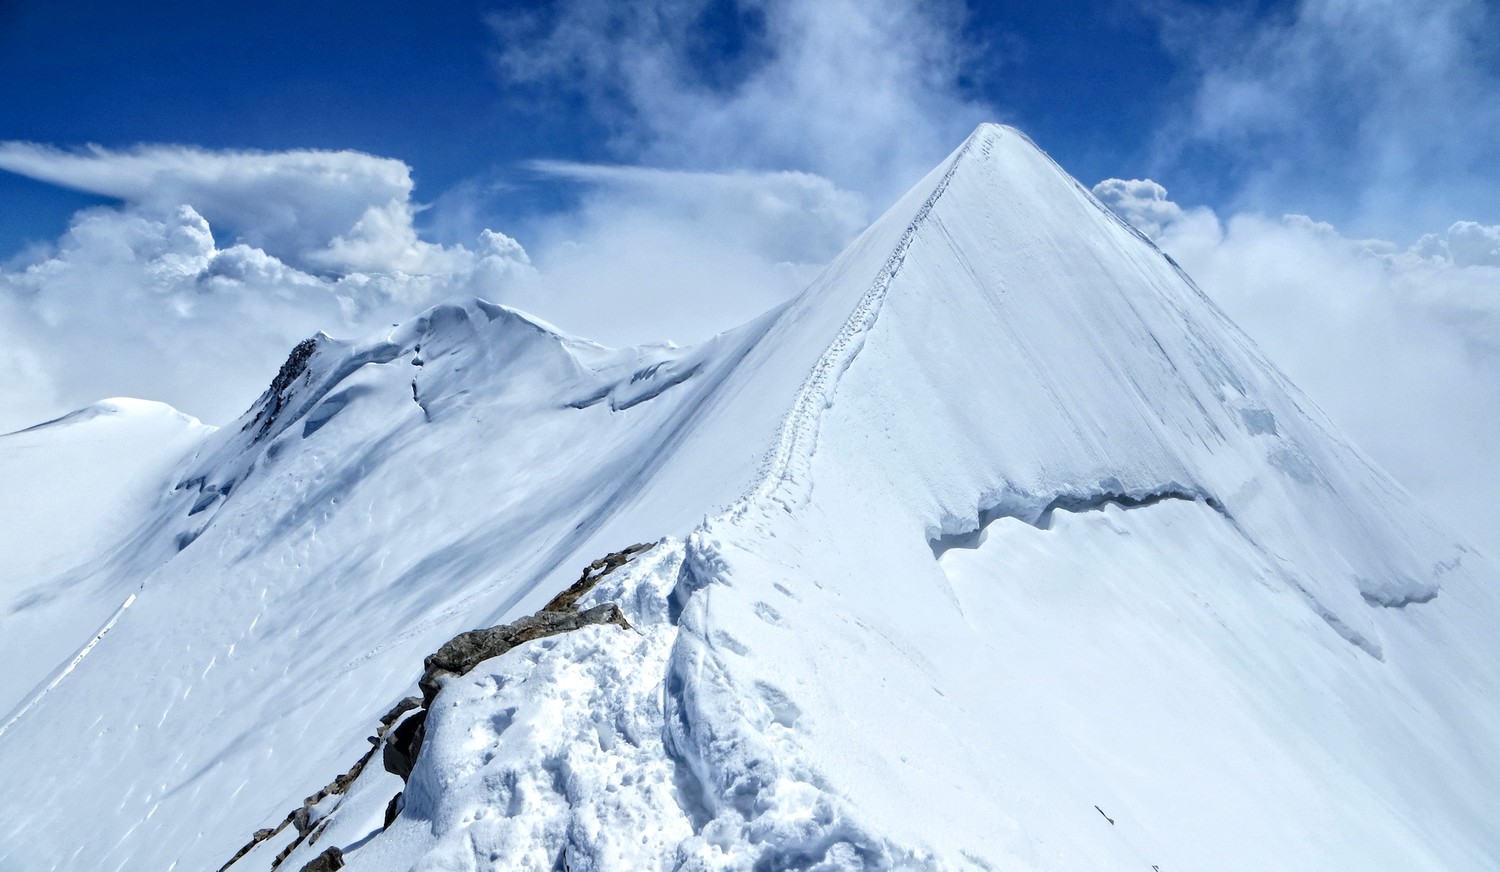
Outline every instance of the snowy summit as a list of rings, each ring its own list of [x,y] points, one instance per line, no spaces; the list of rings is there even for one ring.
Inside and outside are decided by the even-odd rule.
[[[1,767],[12,787],[0,801],[0,870],[779,870],[1485,870],[1500,862],[1500,598],[1494,568],[1429,520],[1165,256],[1014,129],[985,124],[850,245],[799,297],[697,347],[603,348],[507,307],[471,298],[436,307],[389,332],[350,343],[319,335],[297,346],[269,389],[238,422],[215,431],[158,406],[118,401],[0,439],[0,480],[23,483],[0,498],[0,534],[20,559],[0,571]],[[13,533],[42,522],[59,531],[48,551]]]

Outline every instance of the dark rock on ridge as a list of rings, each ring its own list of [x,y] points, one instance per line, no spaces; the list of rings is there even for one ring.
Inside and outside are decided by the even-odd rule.
[[[422,710],[403,720],[392,730],[388,731],[382,755],[382,762],[386,770],[406,781],[409,777],[425,736],[426,710]]]
[[[423,695],[404,698],[381,717],[369,750],[349,769],[288,814],[276,827],[257,830],[249,841],[217,872],[225,872],[258,845],[292,825],[299,835],[272,860],[272,872],[303,842],[315,843],[330,817],[313,818],[313,808],[330,795],[342,795],[361,773],[377,751],[381,751],[384,768],[407,781],[423,744],[427,711],[447,677],[464,675],[483,661],[499,656],[526,642],[575,630],[591,625],[611,624],[633,630],[616,603],[606,603],[579,611],[576,604],[604,577],[630,562],[637,555],[653,548],[656,543],[639,543],[589,563],[579,578],[534,614],[505,625],[460,633],[424,660],[424,672],[418,683]],[[295,351],[273,383],[271,394],[276,398],[300,374],[317,343],[308,339]],[[321,872],[339,869],[345,864],[339,848],[330,847],[303,867],[302,872]],[[396,794],[387,807],[385,824],[388,828],[399,813],[401,793]]]
[[[289,391],[295,381],[307,370],[308,363],[320,344],[315,336],[301,341],[294,348],[273,379],[266,393],[264,406],[254,419],[246,425],[244,429],[259,425],[256,434],[256,439],[262,438],[269,432],[285,406]]]
[[[341,850],[336,847],[330,847],[301,868],[300,872],[333,872],[345,866]]]
[[[613,624],[625,629],[632,629],[616,603],[606,603],[578,612],[575,605],[602,578],[629,562],[633,557],[653,547],[655,543],[642,543],[613,553],[590,564],[575,583],[552,599],[538,612],[506,625],[469,631],[457,635],[424,660],[424,673],[419,681],[424,707],[429,707],[447,676],[466,674],[481,662],[500,655],[525,642],[579,629],[593,624]]]

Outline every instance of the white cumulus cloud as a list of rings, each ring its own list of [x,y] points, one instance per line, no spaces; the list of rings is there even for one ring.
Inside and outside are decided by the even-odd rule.
[[[1500,490],[1500,347],[1500,227],[1462,221],[1410,244],[1347,237],[1330,224],[1296,214],[1277,218],[1251,212],[1222,217],[1208,208],[1180,208],[1155,182],[1107,180],[1094,188],[1097,195],[1178,261],[1211,297],[1361,446],[1436,513],[1491,554],[1500,554],[1500,507],[1483,495]]]
[[[0,168],[42,181],[159,210],[189,203],[215,227],[288,263],[310,270],[432,269],[442,257],[441,250],[418,241],[412,229],[412,181],[409,168],[401,161],[349,151],[211,151],[194,147],[151,145],[121,151],[94,147],[70,151],[30,143],[0,142]],[[382,256],[373,253],[383,246],[392,253]]]
[[[1168,199],[1167,192],[1163,186],[1151,180],[1138,180],[1107,179],[1096,185],[1092,191],[1098,198],[1148,236],[1154,239],[1161,235],[1165,227],[1182,219],[1185,215],[1180,206]]]
[[[1420,254],[1443,258],[1458,266],[1500,266],[1500,226],[1487,226],[1471,221],[1459,221],[1451,225],[1445,233],[1424,235],[1414,248]]]
[[[471,246],[440,246],[421,240],[413,227],[410,170],[401,162],[348,152],[217,152],[169,147],[69,152],[23,144],[0,144],[0,168],[123,200],[122,205],[82,210],[53,245],[24,252],[0,267],[0,308],[7,347],[25,375],[0,386],[0,433],[108,396],[129,395],[164,400],[211,421],[231,420],[255,398],[292,344],[318,330],[357,335],[447,296],[466,292],[501,298],[531,270],[525,252],[510,238],[486,229]]]

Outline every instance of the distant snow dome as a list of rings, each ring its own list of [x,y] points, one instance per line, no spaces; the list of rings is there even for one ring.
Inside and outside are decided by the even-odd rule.
[[[1011,128],[984,124],[851,244],[793,301],[696,347],[605,348],[483,299],[456,299],[376,336],[305,341],[242,419],[215,431],[159,406],[118,400],[0,439],[0,706],[1,870],[930,870],[1494,870],[1500,860],[1500,608],[1495,567],[1428,519],[1151,243]]]

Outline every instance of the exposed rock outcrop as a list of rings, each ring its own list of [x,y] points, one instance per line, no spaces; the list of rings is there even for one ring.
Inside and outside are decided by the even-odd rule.
[[[577,602],[593,588],[599,580],[627,563],[635,556],[653,547],[655,543],[642,543],[608,555],[591,563],[576,582],[552,599],[538,612],[509,624],[460,633],[424,660],[424,672],[419,682],[424,707],[429,707],[446,677],[466,674],[481,662],[500,655],[525,642],[579,629],[592,624],[614,624],[625,629],[632,629],[617,604],[606,603],[581,611],[577,610]]]
[[[271,429],[285,406],[292,385],[307,369],[308,363],[318,347],[317,337],[301,340],[294,348],[273,379],[266,393],[263,407],[254,419],[245,425],[244,429],[256,428],[256,439],[263,438]]]
[[[426,710],[424,709],[401,721],[397,727],[388,733],[383,750],[383,764],[385,769],[405,781],[409,777],[425,735]]]
[[[375,736],[368,739],[372,747],[349,769],[335,778],[320,790],[304,799],[302,805],[291,812],[275,827],[257,830],[249,841],[227,862],[217,872],[226,872],[259,844],[275,836],[291,825],[298,834],[272,861],[271,869],[276,870],[287,857],[309,837],[315,842],[322,825],[326,820],[326,815],[315,815],[315,810],[328,796],[342,795],[359,776],[379,748],[384,735],[401,711],[408,711],[415,706],[416,698],[406,698],[383,718]],[[342,859],[340,855],[339,866],[326,867],[335,869],[342,867]]]
[[[300,872],[333,872],[345,866],[341,850],[336,847],[330,847],[301,868]]]
[[[425,659],[423,673],[418,683],[423,695],[404,698],[381,717],[374,736],[368,739],[372,747],[346,772],[309,797],[274,828],[261,829],[217,872],[225,872],[261,843],[279,834],[290,824],[299,835],[275,857],[270,867],[274,872],[302,842],[315,843],[328,819],[328,812],[318,814],[318,806],[329,796],[344,794],[379,750],[385,770],[407,781],[415,764],[424,739],[427,711],[446,679],[466,674],[483,661],[499,656],[526,642],[575,630],[591,625],[610,624],[632,630],[617,603],[604,603],[580,611],[576,604],[602,579],[657,543],[640,543],[610,554],[587,565],[579,579],[535,613],[508,624],[460,633]],[[332,846],[302,868],[301,872],[319,872],[343,868],[341,850]],[[278,383],[289,384],[299,372],[283,377],[294,368],[295,352],[273,385],[273,394]],[[399,812],[401,793],[396,794],[387,809],[385,825],[389,826]]]

